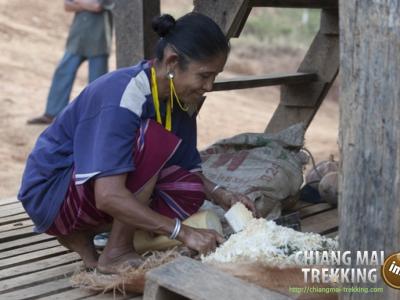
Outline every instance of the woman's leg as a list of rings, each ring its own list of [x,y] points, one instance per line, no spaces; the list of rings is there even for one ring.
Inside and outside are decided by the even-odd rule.
[[[46,233],[57,237],[58,241],[64,246],[80,255],[86,268],[93,268],[97,266],[98,255],[93,242],[94,235],[111,229],[112,218],[111,217],[96,209],[93,196],[93,184],[89,182],[78,186],[72,181],[69,187],[67,195],[60,209],[59,213],[51,226]]]
[[[135,251],[133,247],[133,238],[136,228],[128,226],[114,218],[110,235],[107,244],[99,258],[98,263],[98,270],[104,273],[114,273],[117,267],[124,263],[134,266],[138,266],[143,262],[143,258],[138,254]],[[159,174],[156,174],[147,182],[139,192],[135,194],[135,198],[142,203],[146,205],[150,204],[151,197]]]
[[[178,166],[171,166],[171,167],[163,169],[151,178],[139,191],[135,193],[135,198],[144,204],[148,205],[160,214],[173,218],[177,218],[184,219],[197,212],[204,201],[205,197],[203,189],[202,180],[195,174],[183,169]],[[115,273],[118,266],[126,262],[133,266],[138,266],[143,262],[143,258],[134,251],[133,244],[133,238],[136,228],[128,226],[114,219],[111,232],[110,237],[104,250],[99,259],[98,266],[99,271],[106,273]],[[137,181],[135,176],[128,177],[127,184],[128,189],[134,190],[133,187]]]
[[[98,267],[101,272],[108,273],[114,273],[117,266],[127,262],[132,265],[140,265],[144,260],[133,250],[133,236],[136,228],[128,226],[114,219],[112,226],[105,224],[90,230],[74,231],[68,235],[56,234],[61,232],[49,231],[47,233],[57,235],[57,238],[61,245],[79,254],[86,268],[91,268]],[[94,214],[90,211],[94,208],[90,205],[81,206],[75,213],[74,209],[80,204],[69,202],[72,197],[68,197],[63,213],[64,218],[56,220],[59,230],[65,227],[67,230],[68,219],[73,217],[68,214],[85,215],[85,223],[91,223],[89,216]],[[147,205],[149,204],[151,195],[158,178],[158,173],[149,180],[135,196],[137,200]],[[98,255],[93,242],[93,237],[98,233],[110,230],[111,226],[111,232],[107,244],[100,256]],[[90,193],[88,189],[79,189],[76,191],[74,185],[70,189],[70,196],[80,194],[80,199],[84,199],[89,196],[90,198]],[[73,226],[75,228],[83,227],[82,222],[77,221]],[[85,204],[90,203],[88,200]]]
[[[47,233],[57,236],[58,241],[67,248],[79,254],[86,268],[93,268],[98,267],[101,272],[108,273],[115,273],[117,267],[123,263],[126,262],[134,266],[140,265],[143,261],[142,257],[135,252],[133,248],[133,238],[136,228],[128,226],[115,219],[112,224],[105,224],[93,227],[92,229],[79,230],[92,222],[91,215],[96,214],[91,203],[87,198],[90,197],[90,188],[77,188],[71,185],[70,190],[70,197],[68,197],[61,213],[62,217],[58,217],[54,225]],[[136,199],[146,205],[150,203],[151,196],[158,177],[158,172],[144,185],[140,191],[135,194]],[[107,244],[99,258],[93,242],[93,237],[97,234],[106,231],[110,231],[111,227],[111,232]],[[79,216],[78,220],[74,220],[74,225],[68,226],[68,220],[75,215]],[[82,203],[73,202],[77,199],[86,201]],[[63,234],[64,230],[73,232],[68,234]],[[95,219],[102,219],[102,216],[96,216]],[[80,195],[74,198],[73,195]]]
[[[86,268],[94,268],[97,266],[98,258],[98,254],[94,246],[93,242],[93,238],[96,233],[89,231],[84,231],[80,232],[75,232],[68,235],[62,236],[58,236],[57,239],[59,243],[70,250],[78,253],[82,260]]]
[[[165,216],[173,218],[177,217],[183,220],[197,212],[203,203],[206,197],[204,191],[203,183],[200,177],[194,173],[175,165],[173,165],[162,170],[155,188],[155,193],[152,201],[150,207],[154,210]]]

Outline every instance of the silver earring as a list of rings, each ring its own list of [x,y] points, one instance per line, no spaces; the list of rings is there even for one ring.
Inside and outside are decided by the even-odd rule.
[[[174,77],[174,73],[171,71],[170,70],[167,74],[167,76],[169,79],[173,79]]]

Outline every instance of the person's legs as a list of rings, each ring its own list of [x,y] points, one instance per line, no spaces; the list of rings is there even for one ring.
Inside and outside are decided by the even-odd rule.
[[[87,225],[97,220],[108,221],[101,212],[95,211],[91,197],[91,186],[83,187],[78,187],[77,191],[73,185],[71,194],[79,194],[80,204],[72,203],[67,205],[62,214],[64,221],[57,219],[56,224],[58,228],[67,228],[68,219],[78,216],[78,221],[73,224],[73,233],[66,235],[58,235],[58,239],[61,244],[80,255],[87,268],[97,267],[100,272],[107,273],[115,273],[119,266],[126,263],[132,266],[138,266],[143,262],[143,258],[135,252],[133,245],[133,239],[136,228],[128,226],[114,219],[106,246],[99,258],[93,243],[94,234],[110,230],[110,223],[94,227],[90,230],[80,230]],[[151,207],[156,211],[168,217],[184,219],[198,211],[205,198],[201,179],[196,175],[177,166],[172,166],[155,173],[135,194],[136,200]],[[131,176],[127,182],[127,187],[133,191],[137,189],[137,176]],[[77,212],[73,210],[80,206]],[[139,170],[142,165],[138,165]]]
[[[136,138],[134,159],[135,171],[128,174],[126,186],[134,195],[137,200],[144,204],[149,205],[154,194],[154,189],[159,177],[160,172],[165,164],[176,150],[179,144],[179,139],[174,135],[168,132],[161,126],[154,121],[148,121],[141,124],[141,127]],[[117,266],[127,261],[132,265],[136,265],[143,261],[141,257],[136,253],[133,247],[133,239],[135,228],[126,225],[118,221],[118,217],[114,215],[114,220],[112,230],[106,246],[99,260],[98,266],[100,271],[105,272],[114,272]],[[163,147],[159,147],[159,140],[163,140]]]
[[[93,81],[99,77],[107,73],[108,71],[108,55],[101,55],[97,56],[88,58],[89,71],[88,74],[88,81],[89,83]]]
[[[56,69],[54,74],[49,93],[46,106],[45,115],[52,117],[57,116],[68,104],[71,92],[78,68],[85,59],[81,56],[67,52],[66,51],[63,57]]]
[[[133,247],[133,238],[136,228],[127,226],[126,224],[122,223],[116,219],[114,219],[110,235],[105,248],[99,258],[97,267],[100,272],[107,273],[114,273],[117,267],[124,263],[134,266],[138,266],[143,262],[143,258],[138,254],[135,251]],[[146,205],[150,203],[151,196],[158,178],[158,173],[151,178],[135,196],[136,200]]]
[[[93,238],[96,233],[89,231],[82,232],[74,232],[68,235],[62,236],[58,236],[57,239],[59,243],[70,250],[78,253],[82,260],[86,268],[94,268],[97,266],[98,258],[98,254],[94,246],[93,242]]]
[[[79,254],[86,268],[93,268],[97,266],[98,255],[94,246],[93,239],[94,235],[101,232],[108,231],[111,229],[112,218],[104,213],[96,209],[93,197],[93,183],[89,182],[82,185],[76,185],[72,179],[66,197],[55,220],[50,228],[45,233],[56,236],[61,245]]]
[[[143,260],[135,252],[133,248],[133,236],[136,229],[117,221],[117,215],[113,218],[96,208],[94,194],[94,181],[90,180],[83,184],[77,186],[72,179],[68,194],[53,225],[46,233],[59,237],[60,241],[72,250],[78,252],[87,267],[99,266],[99,270],[105,272],[114,272],[117,266],[126,261],[133,265],[137,264]],[[173,155],[179,144],[178,138],[153,121],[147,121],[142,124],[135,141],[136,149],[134,156],[134,160],[136,168],[135,172],[128,173],[127,187],[135,196],[136,200],[148,205],[153,195],[154,188],[159,178],[167,178],[165,174],[160,173],[168,159]],[[109,240],[97,263],[97,254],[94,249],[93,238],[95,233],[104,232],[102,225],[112,223],[113,224]],[[175,173],[167,172],[169,180],[183,181],[184,178],[189,178],[188,174]],[[163,140],[163,147],[159,147],[159,140]],[[193,201],[192,196],[189,201]]]

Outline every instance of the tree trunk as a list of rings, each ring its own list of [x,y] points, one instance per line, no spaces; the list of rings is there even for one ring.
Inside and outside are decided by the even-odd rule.
[[[400,17],[400,0],[340,0],[341,87],[340,126],[341,171],[339,203],[340,220],[339,239],[341,249],[354,252],[358,250],[380,251],[384,249],[386,258],[391,253],[400,251]],[[384,284],[378,267],[377,272],[377,284],[349,284],[356,286],[383,287],[384,293],[341,293],[341,299],[400,299],[400,292]]]

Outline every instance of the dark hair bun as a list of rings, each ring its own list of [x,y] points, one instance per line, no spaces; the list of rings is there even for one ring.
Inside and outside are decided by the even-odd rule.
[[[155,32],[161,37],[165,37],[175,25],[176,21],[175,20],[171,15],[167,14],[162,15],[154,18],[152,22],[152,27]]]

